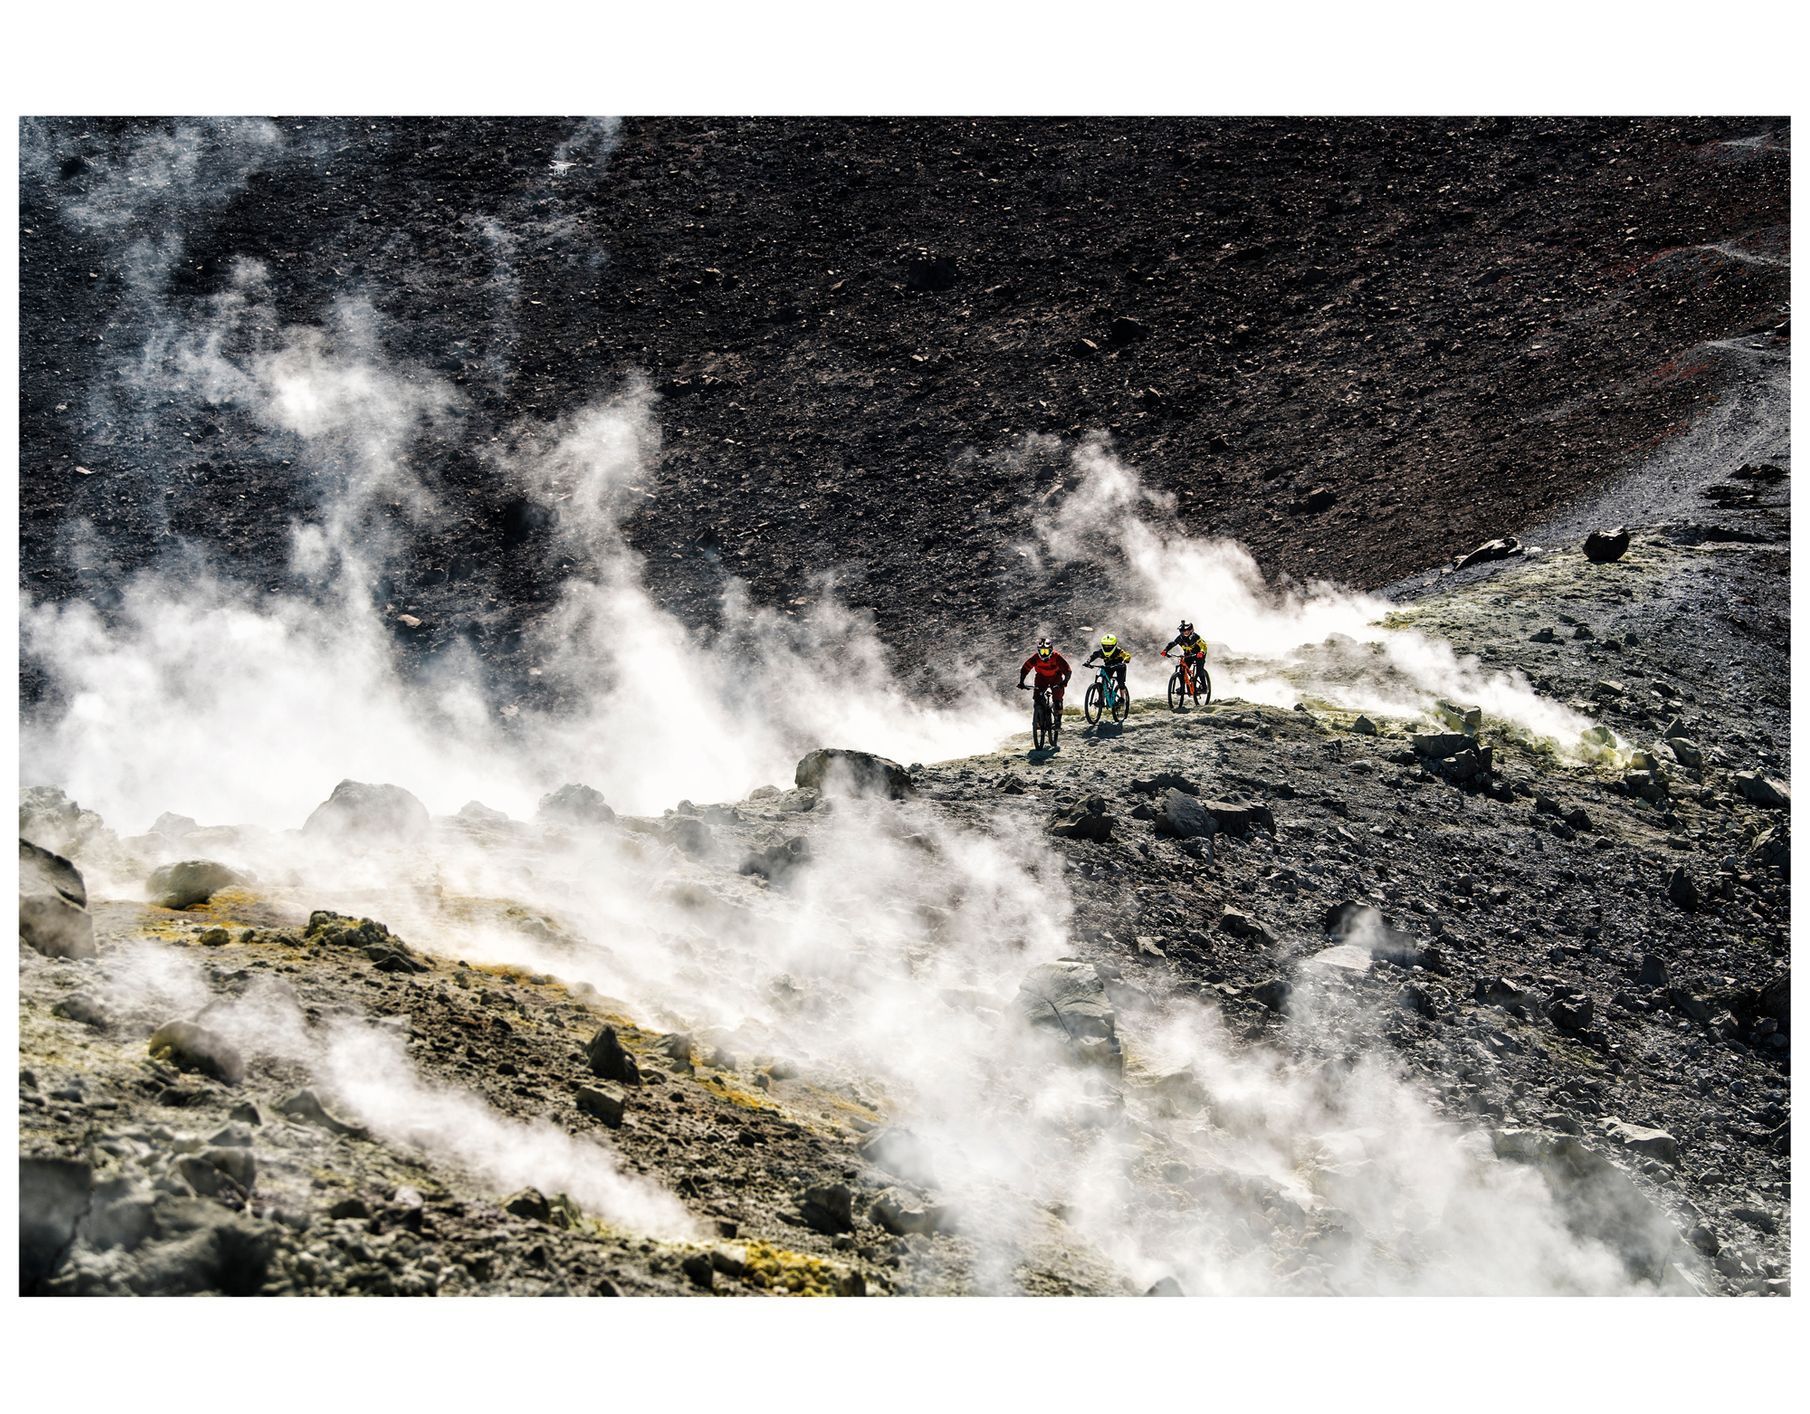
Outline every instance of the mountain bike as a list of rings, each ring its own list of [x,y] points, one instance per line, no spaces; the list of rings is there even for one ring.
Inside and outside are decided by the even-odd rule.
[[[1038,751],[1056,749],[1060,731],[1060,716],[1054,712],[1048,686],[1040,683],[1033,688],[1033,747]]]
[[[1084,715],[1089,724],[1097,724],[1103,715],[1109,713],[1114,723],[1123,723],[1129,711],[1129,693],[1119,690],[1116,674],[1107,665],[1101,665],[1097,670],[1096,680],[1088,689],[1084,699]]]
[[[1173,672],[1168,685],[1168,701],[1172,711],[1181,711],[1190,697],[1197,706],[1211,701],[1211,681],[1203,657],[1197,669],[1185,654]]]

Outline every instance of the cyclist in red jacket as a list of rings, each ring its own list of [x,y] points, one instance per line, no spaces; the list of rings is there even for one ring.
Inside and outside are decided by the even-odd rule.
[[[1025,677],[1035,671],[1038,686],[1050,688],[1053,710],[1059,715],[1063,709],[1064,690],[1072,674],[1072,669],[1066,659],[1056,651],[1047,637],[1040,640],[1036,650],[1022,665],[1019,688],[1029,690]]]

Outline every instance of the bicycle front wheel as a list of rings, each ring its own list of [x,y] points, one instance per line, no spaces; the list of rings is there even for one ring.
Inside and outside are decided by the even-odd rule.
[[[1103,710],[1103,694],[1099,684],[1094,684],[1088,688],[1084,701],[1084,715],[1089,724],[1098,724]]]
[[[1173,672],[1168,685],[1168,702],[1172,711],[1181,711],[1185,701],[1185,683],[1182,671],[1179,667]]]

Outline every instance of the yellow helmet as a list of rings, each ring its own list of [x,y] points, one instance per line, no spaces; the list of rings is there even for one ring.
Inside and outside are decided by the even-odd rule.
[[[1116,635],[1109,633],[1102,636],[1100,641],[1102,648],[1111,649],[1117,646],[1118,641]]]

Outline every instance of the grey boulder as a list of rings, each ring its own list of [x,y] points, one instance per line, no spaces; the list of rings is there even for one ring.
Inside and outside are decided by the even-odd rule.
[[[239,1083],[245,1076],[245,1063],[238,1050],[216,1033],[190,1022],[174,1021],[161,1026],[149,1039],[148,1050],[154,1058],[165,1060],[180,1070],[203,1074],[230,1085]]]
[[[303,827],[306,835],[345,841],[400,842],[416,840],[427,834],[431,826],[427,810],[419,800],[404,788],[390,784],[372,784],[347,780],[339,782],[328,799],[314,810]]]
[[[1111,838],[1115,817],[1107,813],[1105,798],[1093,794],[1074,806],[1059,812],[1052,819],[1048,827],[1050,835],[1060,838],[1105,842]]]
[[[1022,982],[1014,1004],[1019,1015],[1034,1028],[1053,1032],[1065,1039],[1078,1058],[1116,1070],[1123,1064],[1116,1029],[1116,1011],[1108,995],[1105,979],[1094,964],[1073,960],[1063,960],[1034,967]]]
[[[607,825],[615,820],[616,814],[599,791],[582,783],[569,783],[543,796],[537,805],[536,820],[546,824],[577,826]]]
[[[869,753],[846,749],[826,748],[812,751],[800,760],[795,769],[795,785],[802,789],[814,789],[826,794],[842,793],[883,795],[902,800],[913,792],[910,772],[897,762]]]
[[[153,872],[147,882],[147,889],[153,901],[163,908],[181,910],[207,902],[220,890],[247,882],[243,876],[226,865],[211,860],[195,859],[162,866]]]
[[[66,859],[21,838],[19,879],[20,941],[46,956],[78,960],[97,956],[92,919],[86,908],[87,896],[81,873]]]
[[[1586,537],[1583,548],[1586,556],[1592,563],[1611,563],[1620,559],[1628,549],[1631,539],[1630,532],[1624,527],[1617,527],[1608,531],[1593,531]]]
[[[1214,817],[1195,797],[1173,787],[1164,791],[1156,810],[1154,827],[1156,834],[1179,839],[1206,838],[1215,833],[1218,828]]]

